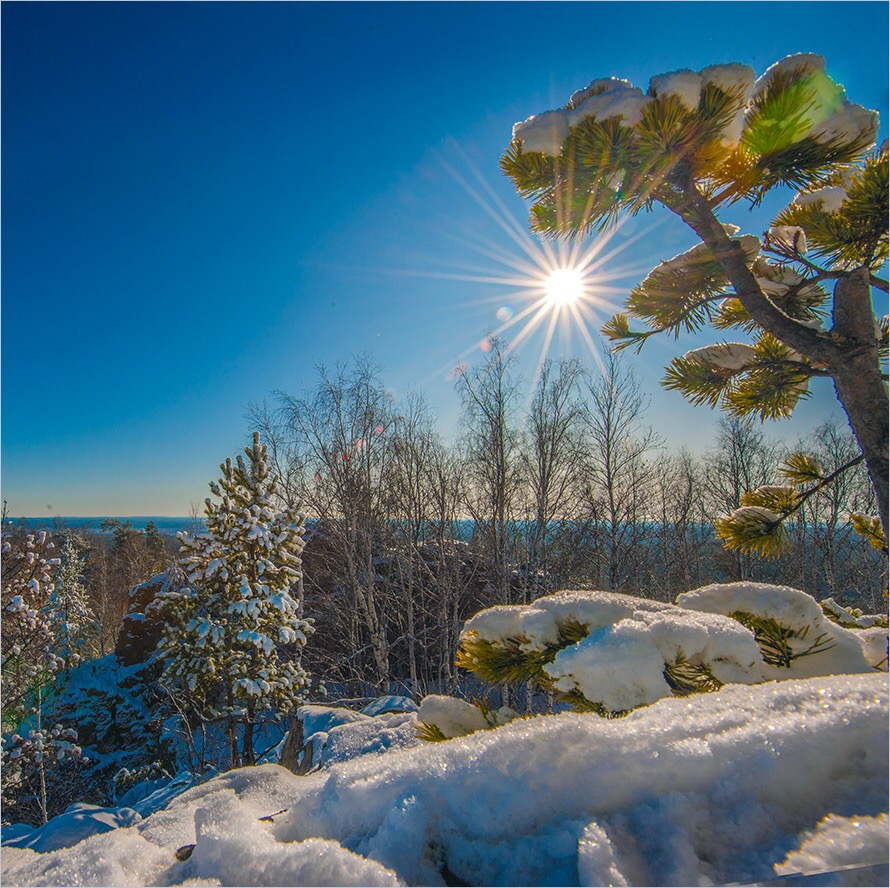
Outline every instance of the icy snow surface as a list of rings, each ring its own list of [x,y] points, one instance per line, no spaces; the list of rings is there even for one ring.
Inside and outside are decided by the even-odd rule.
[[[806,833],[800,847],[790,853],[784,862],[776,866],[777,873],[786,874],[836,871],[848,866],[876,864],[886,864],[888,851],[888,819],[886,813],[876,817],[841,817],[832,814],[828,816],[810,833]],[[824,881],[819,884],[849,885],[854,884],[878,884],[869,882],[855,883],[843,878],[840,872],[838,881]]]
[[[318,885],[445,884],[445,877],[474,885],[719,884],[776,878],[775,866],[805,854],[826,862],[857,857],[876,846],[870,820],[886,812],[888,732],[886,675],[874,674],[726,687],[716,694],[666,699],[617,721],[574,712],[528,719],[463,738],[355,760],[303,778],[272,764],[234,771],[191,789],[138,825],[89,838],[72,849],[38,855],[30,850],[4,849],[3,884],[80,885]],[[858,819],[866,829],[850,832],[829,816]],[[198,842],[189,861],[175,861],[176,848]],[[269,824],[258,819],[289,807]]]

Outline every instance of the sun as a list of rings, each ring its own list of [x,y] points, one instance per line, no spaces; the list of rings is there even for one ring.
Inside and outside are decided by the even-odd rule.
[[[556,309],[573,305],[585,295],[585,280],[583,272],[577,268],[563,268],[554,271],[544,280],[545,297],[548,303]]]

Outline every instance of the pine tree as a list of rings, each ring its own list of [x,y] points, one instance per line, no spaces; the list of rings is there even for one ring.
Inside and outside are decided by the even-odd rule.
[[[754,336],[754,343],[719,343],[672,360],[663,383],[696,403],[721,407],[735,416],[787,417],[815,377],[831,377],[857,439],[875,491],[884,535],[888,525],[888,399],[882,363],[887,358],[887,321],[875,322],[870,288],[887,292],[888,284],[876,274],[888,256],[888,156],[886,146],[873,152],[878,114],[848,101],[842,87],[831,80],[820,57],[807,54],[782,59],[757,80],[748,66],[733,64],[653,76],[647,96],[624,80],[598,80],[573,95],[564,108],[546,112],[517,125],[501,166],[523,197],[532,199],[531,226],[540,233],[571,238],[608,227],[623,214],[634,215],[658,202],[681,218],[702,240],[697,246],[654,269],[628,296],[625,313],[614,316],[603,330],[619,347],[640,347],[654,334],[737,329]],[[783,493],[757,495],[718,527],[727,545],[772,554],[781,547],[782,523],[810,494],[800,471],[788,467],[789,484]],[[757,205],[770,190],[787,185],[800,191],[764,237],[738,234],[738,227],[721,223],[717,212],[745,200]],[[629,315],[644,321],[649,329],[631,330]],[[831,482],[807,469],[807,480],[815,484]],[[859,525],[873,535],[875,523]],[[821,327],[830,314],[831,329]]]
[[[217,501],[206,499],[205,532],[192,536],[183,535],[180,562],[188,584],[164,593],[165,629],[158,648],[166,661],[164,681],[182,685],[207,718],[223,718],[227,724],[232,766],[254,763],[253,730],[259,713],[273,708],[283,715],[302,702],[307,676],[298,659],[313,626],[302,615],[302,580],[303,518],[277,500],[275,482],[269,473],[265,448],[256,432],[243,457],[221,464],[222,479],[209,485]],[[240,753],[237,740],[238,724],[244,726]]]

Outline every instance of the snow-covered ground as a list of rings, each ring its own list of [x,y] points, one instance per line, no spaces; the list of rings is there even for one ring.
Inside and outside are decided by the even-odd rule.
[[[886,674],[874,673],[728,686],[717,693],[665,699],[616,721],[574,712],[515,721],[507,726],[440,743],[408,746],[341,762],[302,778],[272,764],[230,772],[189,790],[140,823],[93,836],[69,849],[41,854],[25,849],[3,848],[4,885],[430,885],[721,884],[767,880],[803,869],[832,869],[887,861],[888,694]],[[188,860],[176,860],[176,848],[196,842]]]

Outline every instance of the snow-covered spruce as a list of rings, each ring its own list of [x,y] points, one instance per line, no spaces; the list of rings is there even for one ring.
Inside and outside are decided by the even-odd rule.
[[[5,885],[178,885],[185,884],[320,885],[537,885],[621,885],[750,883],[769,880],[792,867],[828,868],[872,862],[872,849],[886,846],[888,715],[886,676],[874,673],[727,687],[715,694],[663,699],[616,722],[573,713],[517,721],[497,730],[352,760],[302,778],[272,764],[233,771],[186,791],[167,807],[131,827],[95,836],[65,851],[46,854],[5,847],[2,860]],[[196,843],[189,860],[177,862],[176,848]]]
[[[275,484],[267,466],[266,449],[255,432],[253,442],[234,463],[230,458],[222,466],[222,479],[209,485],[218,502],[207,498],[205,513],[206,533],[183,537],[180,561],[188,584],[167,590],[161,594],[165,626],[159,649],[166,661],[164,681],[181,685],[207,716],[229,719],[233,764],[253,762],[252,730],[255,713],[273,708],[285,713],[301,703],[307,678],[297,656],[313,628],[303,617],[300,593],[303,518],[278,501]],[[235,723],[245,724],[241,753],[234,744]]]

